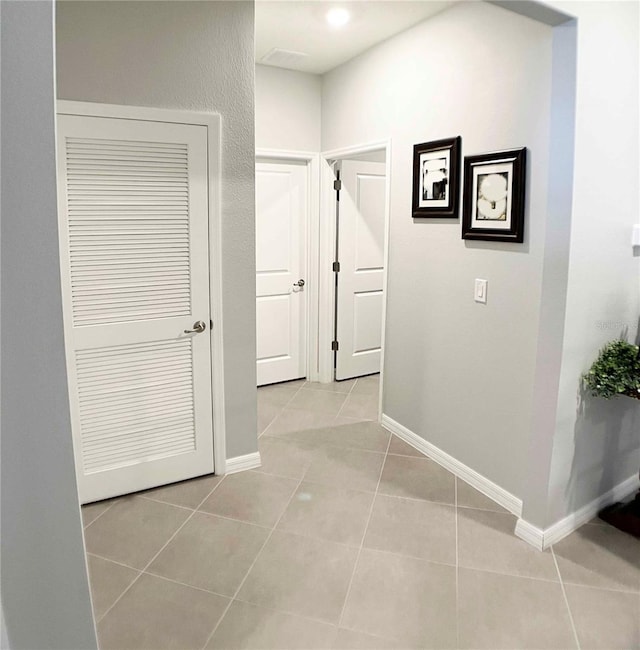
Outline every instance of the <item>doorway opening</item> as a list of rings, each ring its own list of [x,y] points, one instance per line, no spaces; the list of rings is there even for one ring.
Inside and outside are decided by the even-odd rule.
[[[345,424],[349,419],[380,420],[381,406],[389,215],[389,142],[378,142],[327,153],[313,159],[312,154],[257,151],[256,160],[256,218],[258,393],[258,434],[274,434],[289,427],[335,426],[335,417]],[[305,282],[303,287],[306,306],[307,374],[271,376],[271,381],[265,381],[265,367],[275,360],[283,366],[291,361],[293,345],[285,338],[295,329],[290,323],[293,301],[301,298],[297,283],[298,274]],[[311,179],[307,215],[297,220],[293,208],[303,205],[293,176],[299,173],[300,163],[305,163]],[[306,222],[306,239],[291,252],[291,232],[300,235]],[[268,281],[274,285],[277,277],[284,295],[266,293],[264,288]],[[306,276],[293,268],[302,255],[306,251]]]
[[[257,150],[256,155],[256,317],[257,386],[261,386],[303,379],[317,380],[317,324],[318,248],[317,239],[319,204],[318,177],[318,153]]]
[[[390,143],[385,141],[356,146],[322,153],[322,189],[324,205],[321,258],[332,257],[330,271],[324,274],[321,304],[331,304],[330,309],[322,310],[325,316],[320,323],[320,363],[322,380],[332,379],[338,381],[368,377],[371,382],[379,375],[378,398],[378,416],[380,415],[383,378],[390,201]]]

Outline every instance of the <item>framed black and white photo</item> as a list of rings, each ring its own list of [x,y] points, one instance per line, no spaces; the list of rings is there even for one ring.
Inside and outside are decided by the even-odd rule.
[[[413,172],[413,193],[412,214],[414,218],[457,218],[459,201],[460,153],[461,136],[414,145]]]
[[[462,228],[462,239],[468,239],[522,243],[524,235],[525,186],[526,182],[526,148],[518,149],[464,157],[464,190]]]

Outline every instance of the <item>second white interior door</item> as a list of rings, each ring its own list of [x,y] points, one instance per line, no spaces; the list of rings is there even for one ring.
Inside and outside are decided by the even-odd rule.
[[[306,226],[308,209],[307,164],[272,160],[262,160],[256,162],[256,297],[257,353],[257,384],[263,385],[306,377],[306,281]]]
[[[384,162],[341,161],[341,175],[342,185],[340,193],[338,229],[338,258],[341,266],[338,275],[336,309],[336,334],[339,347],[336,353],[336,379],[340,380],[380,372],[381,354],[383,295],[385,212],[386,204],[386,170]]]

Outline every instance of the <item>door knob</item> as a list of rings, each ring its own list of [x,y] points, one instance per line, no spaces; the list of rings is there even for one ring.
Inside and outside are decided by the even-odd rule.
[[[185,334],[194,333],[199,333],[203,332],[206,328],[205,322],[201,321],[196,321],[193,326],[193,329],[185,329],[184,332]]]
[[[294,283],[293,282],[293,286],[304,287],[305,285],[305,280],[303,279],[301,279]]]

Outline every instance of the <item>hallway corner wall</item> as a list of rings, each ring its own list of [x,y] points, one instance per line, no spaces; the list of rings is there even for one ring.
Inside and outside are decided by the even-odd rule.
[[[640,13],[638,3],[618,1],[600,3],[556,1],[553,5],[577,17],[576,117],[573,210],[566,313],[554,441],[544,526],[548,527],[586,506],[637,475],[640,464],[640,403],[624,397],[607,400],[593,397],[582,388],[581,376],[587,371],[606,342],[622,337],[637,343],[640,308],[640,259],[631,246],[632,228],[640,220],[640,154],[640,41],[638,31]]]
[[[56,206],[54,24],[54,2],[50,0],[27,2],[1,2],[2,123],[1,254],[2,349],[1,552],[3,647],[8,640],[14,650],[39,648],[58,649],[79,648],[90,650],[97,647],[89,591],[73,455],[64,349]]]

